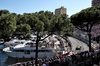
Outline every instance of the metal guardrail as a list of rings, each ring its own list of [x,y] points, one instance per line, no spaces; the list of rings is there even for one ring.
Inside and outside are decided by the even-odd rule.
[[[88,45],[89,45],[89,41],[88,40],[83,38],[79,36],[73,35],[73,37],[78,39],[78,40],[82,41]]]

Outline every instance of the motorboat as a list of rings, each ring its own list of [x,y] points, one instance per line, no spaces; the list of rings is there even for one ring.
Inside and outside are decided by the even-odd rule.
[[[32,34],[31,33],[31,37],[30,40],[35,41],[36,41],[37,37],[36,35]]]
[[[4,42],[4,39],[0,39],[0,51],[4,48],[4,44],[3,46]]]
[[[1,52],[4,47],[4,45],[0,45],[0,50]]]
[[[22,44],[27,40],[23,40],[13,39],[8,42],[5,42],[4,45],[5,47],[14,46],[19,45],[17,44]]]
[[[16,58],[16,57],[19,58],[35,58],[36,52],[36,43],[35,43],[31,41],[26,41],[22,44],[19,44],[13,47],[7,47],[2,50],[8,55],[8,56]],[[47,48],[41,47],[43,48],[39,47],[38,48],[38,57],[40,58],[51,57],[56,56],[56,51],[55,53],[53,48]]]
[[[4,43],[4,39],[0,39],[0,45]]]

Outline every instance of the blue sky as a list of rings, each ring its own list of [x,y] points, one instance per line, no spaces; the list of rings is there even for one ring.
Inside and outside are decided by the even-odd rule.
[[[83,9],[90,7],[91,7],[92,0],[0,0],[0,10],[5,10],[3,9],[9,10],[12,14],[12,12],[15,13],[19,14],[28,13],[32,13],[41,11],[41,10],[54,12],[56,8],[60,8],[61,6],[65,6],[63,7],[67,8],[67,14],[70,16],[82,10]]]

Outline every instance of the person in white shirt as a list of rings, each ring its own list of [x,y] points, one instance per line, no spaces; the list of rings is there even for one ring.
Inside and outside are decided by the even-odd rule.
[[[60,58],[56,59],[60,62]]]
[[[42,66],[46,66],[45,62],[43,62]]]

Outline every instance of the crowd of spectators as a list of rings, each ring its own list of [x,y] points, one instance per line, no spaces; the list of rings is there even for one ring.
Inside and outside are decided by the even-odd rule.
[[[44,58],[44,59],[38,58],[38,66],[62,66],[63,65],[63,66],[73,66],[73,65],[76,65],[79,64],[87,60],[90,60],[90,63],[87,63],[88,66],[94,63],[93,61],[94,61],[95,58],[100,57],[100,49],[97,49],[97,50],[90,52],[89,51],[84,51],[84,52],[82,52],[75,54],[74,53],[70,55],[69,53],[68,55],[60,55],[60,56],[56,56],[51,58],[50,57]],[[17,63],[10,66],[35,66],[35,60],[32,61],[29,61],[29,62]],[[91,59],[91,60],[90,59]],[[100,60],[99,61],[100,61]]]
[[[64,54],[57,56],[51,58],[51,57],[44,58],[42,59],[43,58],[38,58],[38,66],[71,66],[79,64],[87,60],[91,59],[93,59],[92,62],[87,63],[87,66],[88,66],[92,65],[90,64],[93,63],[94,58],[99,57],[100,57],[100,48],[98,48],[93,51],[92,52],[86,51],[75,54],[74,54],[73,50],[72,53],[66,54],[62,55]],[[21,63],[17,63],[10,66],[35,66],[35,60],[30,61]],[[91,61],[92,60],[90,60],[90,61]]]
[[[56,44],[57,45],[61,43],[53,36],[49,36],[49,37],[44,40],[45,41],[40,41],[39,43],[39,47],[44,46],[47,48],[54,48]]]
[[[91,34],[92,38],[93,38],[100,35],[100,24],[97,24],[93,25],[91,32]],[[88,39],[87,32],[86,31],[75,28],[74,31],[80,35]],[[85,30],[88,30],[86,29],[88,28],[84,27]]]
[[[96,24],[98,25],[94,25],[92,28],[92,35],[93,37],[98,36],[100,35],[100,24]]]
[[[59,52],[60,50],[62,51],[62,50],[65,50],[65,52],[67,52],[70,51],[70,47],[69,47],[70,44],[68,43],[68,41],[65,40],[65,39],[59,36],[55,35],[50,36],[43,41],[41,41],[39,42],[39,47],[44,46],[45,48],[53,48]],[[64,53],[63,51],[62,53]],[[59,50],[59,51],[58,50]]]
[[[66,55],[62,55],[62,53],[61,54],[58,53],[58,56],[52,58],[48,57],[44,59],[40,59],[40,58],[38,58],[38,66],[54,66],[54,65],[57,65],[59,64],[65,62]],[[54,36],[50,36],[46,39],[47,40],[39,43],[39,46],[43,45],[42,46],[49,47],[49,48],[52,47],[53,49],[54,46],[53,43],[57,42],[58,41],[61,42],[59,44],[61,44],[62,46],[60,46],[58,47],[60,49],[61,48],[62,49],[62,46],[65,46],[62,44],[67,43],[66,45],[68,44],[66,41],[66,40],[63,39],[64,38],[58,37],[57,35],[55,38]],[[29,61],[29,62],[24,62],[24,63],[17,63],[18,66],[21,65],[21,66],[29,66],[29,65],[34,65],[35,64],[35,60],[32,61]],[[14,65],[11,65],[14,66]],[[69,58],[70,59],[70,57]],[[64,48],[64,47],[63,48]]]

